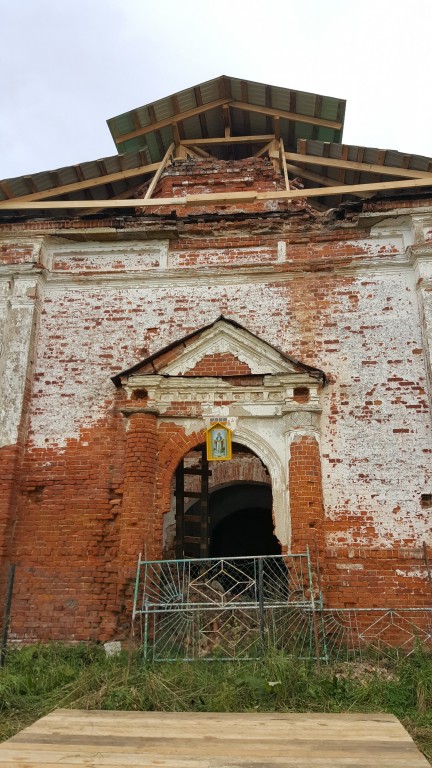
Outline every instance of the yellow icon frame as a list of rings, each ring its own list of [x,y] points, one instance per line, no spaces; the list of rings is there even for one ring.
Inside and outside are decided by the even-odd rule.
[[[228,427],[226,423],[217,421],[219,422],[212,423],[210,427],[206,431],[206,441],[207,461],[224,461],[232,459],[232,430]],[[222,456],[218,450],[215,453],[213,434],[215,430],[225,430],[227,444]]]

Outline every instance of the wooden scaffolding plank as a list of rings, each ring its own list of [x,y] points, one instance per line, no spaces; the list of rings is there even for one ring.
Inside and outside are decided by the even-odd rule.
[[[181,197],[124,200],[90,201],[86,200],[46,201],[30,201],[12,200],[0,201],[0,210],[59,210],[63,209],[100,208],[102,203],[104,208],[151,207],[158,207],[166,205],[173,206],[213,205],[254,202],[258,200],[287,200],[293,198],[302,198],[363,193],[409,189],[413,189],[432,186],[432,174],[425,178],[409,179],[395,181],[367,183],[355,185],[337,185],[329,187],[310,188],[299,190],[259,192],[249,191],[226,192],[207,194],[188,195]]]
[[[230,106],[247,112],[255,112],[273,117],[277,117],[298,122],[331,128],[338,130],[342,127],[342,123],[338,121],[329,120],[301,114],[263,106],[259,106],[245,102],[232,101]]]
[[[166,152],[164,157],[160,164],[158,169],[155,174],[145,195],[144,199],[150,199],[164,169],[168,163],[172,156],[174,149],[175,145],[173,141]]]
[[[159,169],[159,162],[151,164],[108,174],[103,176],[86,179],[83,178],[79,181],[46,190],[40,191],[14,198],[14,200],[22,202],[34,202],[45,199],[99,186],[121,180],[133,178],[139,175],[143,175],[153,173]],[[100,205],[101,201],[93,201]]]
[[[232,100],[228,98],[221,98],[203,105],[201,105],[186,111],[174,114],[170,117],[145,126],[130,132],[121,135],[115,138],[116,145],[117,144],[123,143],[131,139],[135,138],[171,125],[174,121],[178,123],[187,119],[201,114],[228,103]]]
[[[62,765],[101,768],[225,768],[235,765],[240,768],[325,768],[426,768],[429,764],[416,747],[408,733],[394,716],[380,713],[374,714],[263,713],[145,712],[55,710],[0,745],[0,766],[13,768],[47,768]]]
[[[287,152],[285,154],[287,161],[341,169],[341,168],[363,172],[416,179],[430,177],[430,172],[377,164],[363,163],[341,159],[337,159],[299,153]]]
[[[269,142],[274,138],[273,134],[265,134],[261,135],[235,136],[230,136],[206,138],[197,138],[184,140],[180,143],[184,146],[192,146],[196,147],[201,146],[207,146],[221,144],[230,144],[253,143]]]

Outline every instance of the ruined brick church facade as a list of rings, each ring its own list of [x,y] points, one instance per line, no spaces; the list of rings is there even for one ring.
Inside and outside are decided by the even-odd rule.
[[[254,549],[272,537],[279,552],[310,552],[319,565],[325,606],[429,606],[431,595],[430,558],[432,502],[431,454],[432,256],[432,165],[430,159],[341,144],[344,102],[224,77],[109,121],[120,154],[104,160],[0,183],[0,563],[0,603],[3,607],[9,563],[16,564],[10,635],[17,639],[112,639],[126,635],[138,552],[151,559],[189,555],[176,524],[175,473],[182,460],[196,467],[207,427],[218,419],[233,429],[233,460],[213,464],[209,481],[210,516],[206,555],[268,554]],[[265,535],[258,510],[268,511],[272,529]]]

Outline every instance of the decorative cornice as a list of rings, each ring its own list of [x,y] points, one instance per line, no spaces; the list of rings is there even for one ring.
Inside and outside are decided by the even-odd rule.
[[[127,418],[136,414],[146,414],[153,415],[157,417],[160,415],[160,411],[154,407],[125,407],[120,409],[120,413]]]

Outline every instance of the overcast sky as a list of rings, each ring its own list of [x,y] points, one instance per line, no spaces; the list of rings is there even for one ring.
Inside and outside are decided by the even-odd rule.
[[[240,0],[17,0],[0,0],[0,179],[64,166],[117,153],[105,119],[223,74],[347,99],[344,142],[432,156],[431,42],[432,34],[432,0]]]

